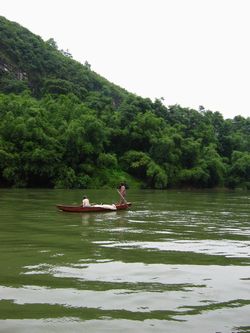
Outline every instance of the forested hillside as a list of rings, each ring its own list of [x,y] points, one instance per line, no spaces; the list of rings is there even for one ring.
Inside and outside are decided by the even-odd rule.
[[[237,187],[250,188],[250,119],[238,116],[233,119],[224,119],[220,113],[207,110],[193,110],[176,105],[167,107],[159,100],[152,101],[132,94],[108,81],[93,71],[88,63],[83,65],[73,60],[70,54],[57,48],[56,42],[52,39],[45,41],[19,25],[0,17],[0,186],[87,188],[93,187],[114,186],[120,181],[125,180],[132,186],[136,184],[143,187],[163,189],[177,187]],[[145,72],[145,80],[150,79]]]

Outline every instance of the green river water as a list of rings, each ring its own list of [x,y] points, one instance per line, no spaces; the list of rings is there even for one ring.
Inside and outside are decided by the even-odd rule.
[[[80,203],[85,192],[93,203],[113,203],[119,199],[116,190],[32,190],[0,189],[0,332],[72,332],[114,332],[157,333],[161,332],[180,333],[245,333],[250,331],[250,192],[210,191],[167,191],[129,190],[127,198],[133,204],[130,210],[99,213],[62,213],[54,206],[59,203],[72,204]]]

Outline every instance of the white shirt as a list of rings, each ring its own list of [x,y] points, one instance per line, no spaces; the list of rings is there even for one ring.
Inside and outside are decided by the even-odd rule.
[[[89,199],[87,198],[86,198],[82,200],[82,206],[89,207],[90,205]]]

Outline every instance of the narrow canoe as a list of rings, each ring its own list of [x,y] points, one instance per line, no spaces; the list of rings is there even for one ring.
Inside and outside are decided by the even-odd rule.
[[[59,210],[66,212],[78,212],[82,213],[87,212],[98,212],[113,211],[112,209],[108,208],[107,209],[107,205],[96,205],[88,207],[79,206],[69,205],[56,205]],[[126,204],[115,204],[116,208],[116,210],[125,210],[129,208],[132,204],[129,202]]]

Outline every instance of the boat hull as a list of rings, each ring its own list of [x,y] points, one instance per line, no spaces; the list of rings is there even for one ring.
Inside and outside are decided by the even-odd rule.
[[[102,212],[109,211],[124,210],[128,209],[131,205],[131,203],[126,203],[128,204],[115,204],[116,208],[116,210],[113,210],[105,207],[101,207],[101,205],[96,206],[98,207],[93,206],[87,207],[80,206],[66,205],[57,205],[57,208],[62,211],[67,212],[76,212],[80,213],[89,212]]]

